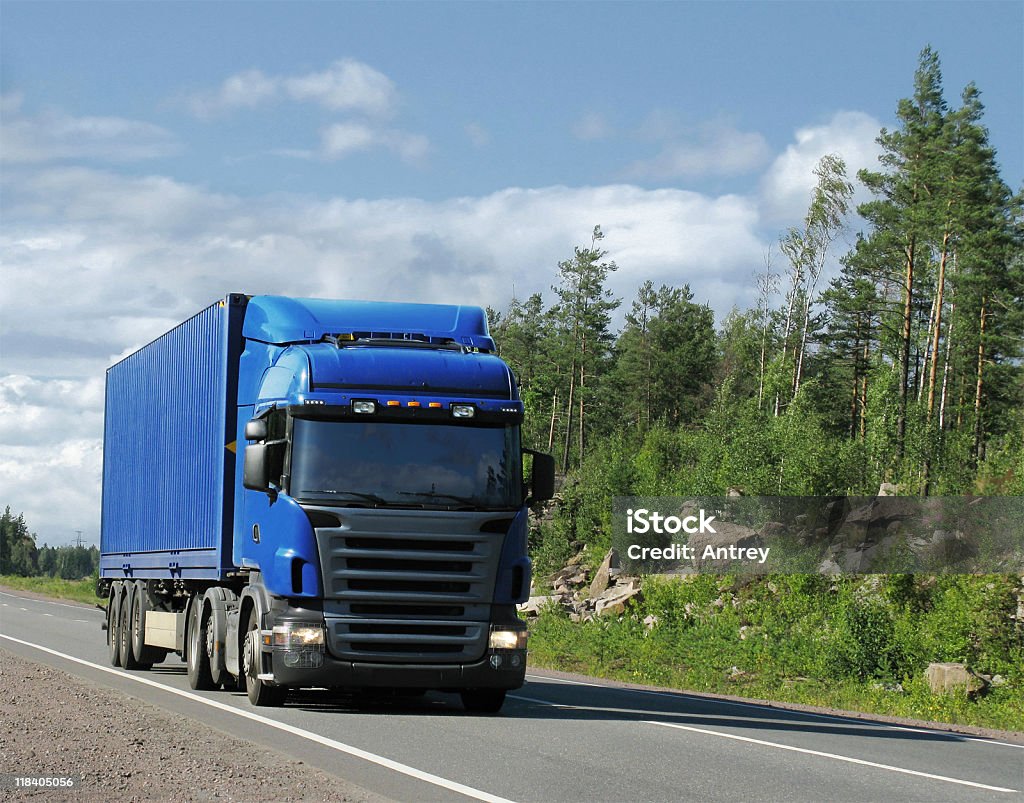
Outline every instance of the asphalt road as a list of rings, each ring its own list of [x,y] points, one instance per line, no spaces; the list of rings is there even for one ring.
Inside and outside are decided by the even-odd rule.
[[[238,737],[276,749],[375,792],[398,800],[641,801],[1024,801],[1024,745],[948,733],[678,694],[637,690],[528,674],[528,683],[509,698],[499,717],[465,715],[457,696],[432,693],[413,702],[312,692],[293,693],[284,709],[254,709],[241,693],[191,691],[183,664],[174,656],[150,671],[126,672],[109,666],[99,610],[0,593],[0,647],[203,722]]]

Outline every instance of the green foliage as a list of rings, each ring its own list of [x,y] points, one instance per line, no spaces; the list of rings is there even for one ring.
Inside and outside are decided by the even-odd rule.
[[[0,574],[27,577],[40,576],[58,577],[69,580],[75,580],[87,577],[95,571],[99,564],[99,551],[94,547],[72,546],[50,547],[44,544],[42,548],[37,548],[34,534],[30,533],[22,513],[15,517],[8,505],[0,519]]]
[[[42,594],[49,597],[71,600],[92,606],[97,603],[96,590],[96,578],[93,576],[77,580],[65,580],[60,578],[46,577],[26,577],[18,575],[0,575],[0,586],[21,591],[27,591]]]
[[[0,518],[0,574],[13,574],[23,576],[31,576],[37,573],[37,551],[34,537],[29,531],[23,514],[14,517],[8,505]]]
[[[536,665],[680,688],[807,703],[919,718],[1020,730],[1020,708],[1024,701],[1024,636],[1004,623],[1016,607],[1017,579],[1000,576],[939,578],[893,575],[835,578],[812,575],[779,575],[744,581],[728,576],[697,575],[682,578],[648,577],[643,584],[643,601],[624,616],[575,624],[556,605],[548,609],[531,625],[530,660]],[[978,699],[931,694],[922,673],[932,661],[965,661],[978,672],[1001,674],[1006,682]],[[653,615],[651,628],[642,622]]]
[[[879,132],[880,164],[858,175],[872,198],[857,209],[867,225],[840,261],[841,271],[821,294],[817,283],[841,231],[851,192],[841,154],[828,155],[814,170],[818,182],[801,225],[780,236],[789,282],[780,299],[768,253],[756,310],[732,310],[716,334],[710,309],[694,303],[690,287],[641,285],[617,337],[609,328],[616,303],[604,287],[610,269],[601,231],[557,268],[556,305],[546,308],[539,294],[493,318],[498,343],[518,375],[527,409],[526,441],[562,453],[563,483],[560,505],[530,539],[538,574],[553,572],[583,548],[595,563],[610,545],[612,501],[617,496],[719,496],[733,487],[748,495],[874,495],[882,482],[895,483],[902,494],[1024,494],[1024,194],[1011,196],[985,131],[978,88],[968,84],[954,109],[945,101],[938,55],[928,47],[921,54],[909,97],[897,101],[895,129]],[[712,690],[861,706],[877,711],[1005,724],[1024,693],[1021,625],[1014,618],[1020,593],[1014,578],[920,577],[905,574],[905,555],[893,552],[885,576],[840,579],[795,575],[748,582],[702,577],[681,581],[646,580],[643,608],[619,621],[572,624],[557,609],[546,612],[536,625],[534,654],[546,664]],[[981,701],[935,699],[922,684],[921,673],[929,661],[956,660],[1013,679]],[[656,628],[641,627],[643,614],[658,617]]]

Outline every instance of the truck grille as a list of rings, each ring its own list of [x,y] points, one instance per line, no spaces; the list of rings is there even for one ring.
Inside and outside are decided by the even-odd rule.
[[[319,507],[306,509],[315,525],[324,585],[324,606],[331,654],[340,659],[379,662],[464,663],[481,659],[486,648],[490,610],[502,543],[512,519],[510,513]]]

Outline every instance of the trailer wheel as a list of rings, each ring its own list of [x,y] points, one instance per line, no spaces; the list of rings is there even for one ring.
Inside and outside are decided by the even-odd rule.
[[[130,593],[130,586],[126,586],[119,608],[120,613],[118,630],[119,640],[119,664],[123,669],[135,670],[138,666],[132,651],[132,637],[131,618],[133,594]]]
[[[460,693],[463,704],[467,711],[475,713],[497,713],[503,705],[506,695],[506,689],[466,689]]]
[[[248,698],[254,706],[265,707],[274,707],[282,705],[287,695],[287,687],[270,685],[258,677],[262,667],[259,624],[257,611],[254,607],[250,612],[249,623],[244,642],[242,659],[246,690]]]
[[[145,587],[141,582],[137,582],[131,597],[131,649],[137,667],[141,669],[150,669],[159,658],[160,652],[158,648],[148,647],[145,643],[145,615],[148,608],[148,604]]]
[[[186,659],[188,677],[191,688],[195,690],[212,690],[216,687],[210,672],[209,659],[206,650],[206,629],[208,625],[208,620],[204,613],[203,597],[196,596],[193,600],[189,615],[189,620]]]
[[[117,593],[117,583],[112,585],[108,599],[107,614],[107,632],[109,659],[112,666],[120,666],[120,612],[119,601]]]

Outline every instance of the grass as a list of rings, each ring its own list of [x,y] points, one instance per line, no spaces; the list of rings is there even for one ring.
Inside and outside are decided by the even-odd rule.
[[[531,665],[644,684],[1011,731],[1024,731],[1024,653],[1020,636],[1004,617],[1011,605],[1015,610],[1015,578],[999,576],[945,579],[880,576],[839,581],[796,575],[738,584],[727,578],[703,575],[687,582],[646,579],[644,600],[623,616],[573,624],[562,611],[550,607],[531,623],[530,656]],[[961,661],[983,673],[1000,675],[1003,683],[974,700],[965,694],[932,694],[923,673],[931,661]],[[652,628],[643,624],[644,617],[658,617]]]
[[[13,575],[0,575],[0,585],[15,590],[28,591],[59,599],[64,599],[95,606],[100,601],[95,594],[95,581],[92,577],[79,580],[65,580],[60,578],[42,577],[25,577]]]

